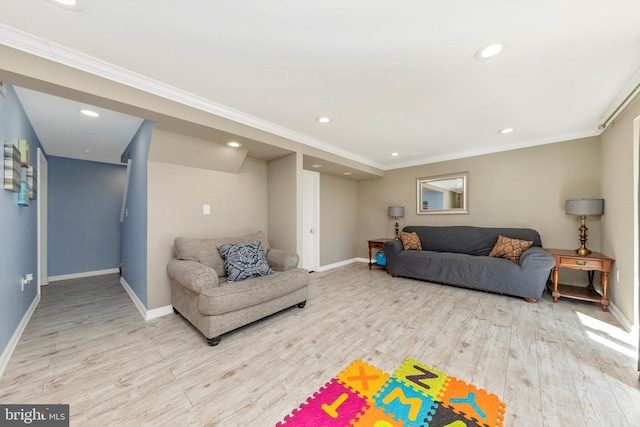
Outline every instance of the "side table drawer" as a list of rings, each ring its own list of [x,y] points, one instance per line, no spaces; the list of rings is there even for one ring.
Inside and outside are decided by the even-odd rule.
[[[564,267],[578,269],[583,269],[594,270],[592,269],[600,270],[602,267],[602,262],[598,260],[588,259],[563,258],[562,258],[560,258],[560,267]]]

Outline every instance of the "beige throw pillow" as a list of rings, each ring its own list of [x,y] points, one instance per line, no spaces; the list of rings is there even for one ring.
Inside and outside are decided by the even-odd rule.
[[[508,259],[519,264],[520,255],[533,244],[533,241],[529,241],[510,238],[505,236],[499,235],[496,243],[489,255],[491,257],[500,257]]]
[[[403,243],[404,250],[422,250],[421,242],[416,232],[406,233],[408,232],[400,232],[400,237]]]

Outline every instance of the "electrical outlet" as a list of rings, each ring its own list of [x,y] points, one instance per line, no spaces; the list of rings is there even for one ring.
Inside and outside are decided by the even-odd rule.
[[[203,207],[203,214],[206,215],[210,215],[211,211],[211,206],[208,204],[204,204]]]

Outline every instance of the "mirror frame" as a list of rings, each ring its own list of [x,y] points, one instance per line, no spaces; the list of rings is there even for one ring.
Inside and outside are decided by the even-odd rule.
[[[417,215],[438,214],[469,214],[468,203],[468,195],[469,187],[468,189],[469,172],[461,172],[450,174],[433,176],[421,177],[417,178]],[[446,180],[450,180],[453,179],[462,179],[463,186],[462,197],[462,208],[444,209],[423,209],[422,190],[422,185],[430,182]]]

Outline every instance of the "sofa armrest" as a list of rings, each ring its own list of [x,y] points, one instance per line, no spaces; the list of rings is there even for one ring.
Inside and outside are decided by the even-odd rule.
[[[398,274],[397,270],[396,257],[404,251],[404,247],[402,241],[398,240],[392,240],[384,243],[383,247],[383,251],[386,258],[387,269],[390,275],[394,275]]]
[[[267,252],[266,256],[270,267],[275,271],[285,271],[297,268],[299,261],[299,257],[296,253],[289,251],[281,250],[270,248]]]
[[[523,252],[520,259],[520,266],[523,271],[523,285],[531,294],[530,298],[539,299],[543,293],[550,275],[551,270],[555,265],[554,257],[541,247],[532,247]]]
[[[219,282],[218,276],[214,269],[198,262],[187,260],[179,260],[174,258],[169,261],[167,268],[167,272],[172,279],[186,288],[196,293],[200,293],[202,289],[218,286]]]
[[[520,267],[524,270],[542,270],[547,272],[547,275],[555,265],[554,257],[541,247],[534,246],[524,251],[521,256],[519,261]]]

